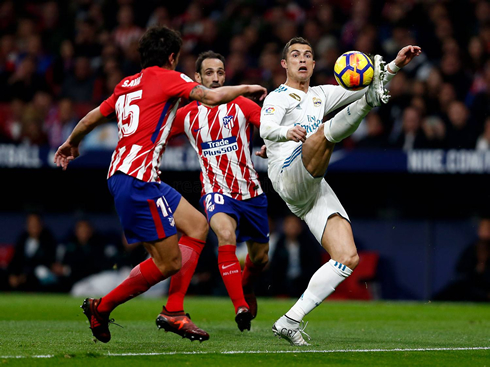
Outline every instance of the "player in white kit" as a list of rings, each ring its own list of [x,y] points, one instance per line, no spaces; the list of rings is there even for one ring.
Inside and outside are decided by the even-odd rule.
[[[315,237],[330,255],[331,260],[318,269],[312,277],[306,290],[294,306],[273,325],[272,330],[278,336],[287,340],[293,345],[310,345],[303,339],[305,325],[302,318],[321,304],[356,267],[359,260],[348,215],[335,194],[324,178],[335,144],[351,135],[371,109],[387,102],[390,97],[383,85],[390,81],[399,69],[407,65],[413,58],[421,53],[420,47],[411,45],[402,48],[392,62],[386,66],[379,54],[374,57],[374,78],[369,87],[355,92],[333,85],[309,86],[315,63],[312,47],[305,38],[297,37],[290,40],[284,47],[281,63],[287,74],[287,81],[266,97],[262,107],[260,133],[266,144],[268,159],[268,174],[274,188],[295,215],[304,220]],[[331,112],[348,104],[330,120],[323,122],[324,117]]]

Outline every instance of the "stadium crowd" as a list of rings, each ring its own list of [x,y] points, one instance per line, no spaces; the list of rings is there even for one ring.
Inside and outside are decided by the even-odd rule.
[[[285,81],[285,74],[279,62],[283,45],[294,36],[303,36],[311,42],[315,52],[316,66],[311,85],[336,83],[333,74],[334,61],[345,51],[357,50],[370,54],[382,54],[385,60],[392,60],[400,48],[409,44],[421,45],[423,53],[400,72],[390,85],[391,102],[372,111],[355,134],[338,144],[346,149],[467,149],[490,150],[490,0],[446,1],[420,0],[394,0],[381,2],[373,0],[272,0],[250,1],[201,0],[177,2],[160,1],[108,0],[31,1],[5,0],[0,3],[0,144],[26,144],[48,147],[55,150],[64,142],[80,118],[108,97],[122,78],[140,71],[138,41],[146,28],[160,23],[180,31],[184,40],[178,70],[194,78],[196,55],[210,49],[226,57],[226,85],[259,84],[272,91]],[[66,238],[54,238],[52,234],[41,233],[39,218],[30,218],[16,245],[28,252],[16,251],[8,269],[0,273],[0,290],[23,290],[68,291],[74,284],[92,274],[139,263],[147,254],[124,244],[124,240],[116,235],[109,238],[95,232],[89,221],[81,220]],[[298,246],[303,242],[311,242],[310,233],[297,222],[296,216],[284,219],[289,225],[271,234],[270,271],[265,272],[256,294],[296,296],[304,289],[310,276],[303,269],[302,256],[326,262],[325,253],[302,254],[306,251],[323,251],[318,247]],[[189,293],[224,294],[222,282],[217,283],[215,246],[206,246]],[[93,140],[88,139],[84,144],[113,149],[118,138],[115,120]],[[79,267],[83,259],[95,257],[102,259],[93,268]],[[263,145],[257,133],[255,145]],[[272,290],[260,287],[272,285]]]
[[[339,54],[354,49],[370,54],[380,53],[389,61],[403,45],[419,44],[424,54],[405,68],[389,87],[392,97],[389,104],[368,115],[365,122],[354,135],[341,144],[346,148],[381,149],[391,148],[407,150],[421,148],[458,149],[490,149],[490,2],[485,0],[449,1],[416,0],[405,1],[287,0],[238,1],[200,0],[179,2],[119,0],[23,1],[5,0],[0,6],[0,143],[23,143],[56,148],[63,142],[78,120],[89,110],[107,98],[117,83],[125,76],[139,72],[138,40],[148,26],[164,24],[181,32],[184,42],[178,70],[193,78],[197,54],[211,49],[226,56],[226,84],[251,83],[261,84],[271,91],[283,82],[285,77],[279,62],[282,47],[292,36],[303,36],[311,42],[315,51],[316,69],[311,85],[334,83],[333,65]],[[113,148],[117,137],[108,130],[103,133],[96,144]],[[259,137],[254,143],[262,144]]]
[[[126,277],[131,268],[147,258],[148,254],[141,244],[128,245],[124,237],[119,233],[96,228],[91,220],[84,216],[75,216],[71,229],[66,233],[56,231],[45,223],[43,212],[33,210],[26,213],[25,220],[25,227],[17,236],[12,253],[8,258],[8,264],[0,264],[0,291],[51,292],[69,292],[76,296],[86,296],[94,293],[102,295],[107,289],[103,287]],[[255,290],[257,294],[263,296],[296,297],[303,291],[315,269],[330,258],[328,254],[318,246],[311,244],[314,240],[307,228],[296,216],[290,214],[281,220],[269,216],[270,232],[270,263],[261,276]],[[189,294],[225,296],[226,292],[217,269],[217,238],[211,232],[189,287]],[[243,266],[247,253],[246,244],[239,244],[238,256]],[[167,292],[168,283],[157,288],[153,295],[160,296]]]

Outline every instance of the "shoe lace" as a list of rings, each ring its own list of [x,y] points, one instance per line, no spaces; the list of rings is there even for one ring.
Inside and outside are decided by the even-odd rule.
[[[118,326],[122,328],[125,328],[121,325],[116,323],[114,318],[108,320],[108,324],[112,324]]]
[[[308,320],[305,324],[305,322],[306,321],[302,320],[299,326],[298,330],[302,336],[306,337],[309,340],[311,340],[311,338],[305,331],[306,328],[308,324]]]

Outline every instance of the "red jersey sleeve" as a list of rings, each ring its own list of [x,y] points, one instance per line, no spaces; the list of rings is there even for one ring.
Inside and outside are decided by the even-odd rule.
[[[190,78],[186,75],[182,73],[174,71],[169,71],[169,73],[162,76],[161,82],[163,87],[165,85],[165,90],[169,97],[182,97],[188,99],[190,93],[193,88],[199,85],[199,83],[195,82]]]
[[[258,128],[260,128],[260,124],[261,108],[258,104],[249,99],[245,97],[239,97],[240,99],[240,104],[241,108],[245,115],[247,120],[248,121]]]
[[[115,109],[115,99],[114,92],[111,96],[101,103],[100,108],[100,110],[103,116],[107,117],[113,113],[114,113]]]

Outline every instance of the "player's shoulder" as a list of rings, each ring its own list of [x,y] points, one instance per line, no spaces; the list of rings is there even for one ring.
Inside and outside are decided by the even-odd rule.
[[[286,107],[291,105],[296,104],[301,101],[301,98],[294,90],[283,84],[271,92],[267,95],[264,101],[264,105],[280,105]]]
[[[194,82],[194,80],[193,80],[185,74],[181,72],[174,70],[159,67],[155,66],[153,66],[142,70],[142,73],[146,73],[149,77],[162,77],[168,79],[166,80],[171,79],[176,81],[180,81],[189,83],[190,82]]]
[[[119,88],[119,90],[123,89],[124,90],[129,89],[133,87],[139,86],[141,83],[143,75],[143,71],[140,72],[132,75],[130,75],[125,77],[121,79],[121,81],[117,84],[115,88],[115,93]]]
[[[237,98],[232,101],[232,103],[236,103],[238,106],[248,108],[260,108],[260,106],[255,102],[248,98],[242,96],[238,96]]]
[[[177,113],[186,115],[190,112],[194,111],[198,111],[200,104],[198,101],[190,101],[190,102],[183,106],[178,109]]]

